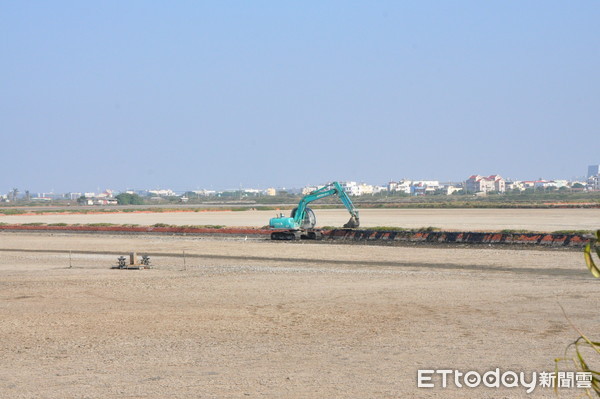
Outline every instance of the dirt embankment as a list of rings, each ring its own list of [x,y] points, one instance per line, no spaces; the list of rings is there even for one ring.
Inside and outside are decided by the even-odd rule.
[[[457,232],[418,230],[379,230],[335,229],[323,231],[323,239],[338,242],[365,242],[384,245],[409,243],[428,244],[464,244],[513,245],[533,245],[560,248],[580,248],[586,245],[591,239],[591,234],[581,234],[514,233],[502,232],[489,233],[477,232]],[[272,231],[268,229],[252,228],[217,228],[166,226],[105,226],[35,225],[0,225],[0,231],[13,232],[25,231],[87,233],[126,234],[138,234],[167,235],[172,234],[222,237],[249,236],[268,237]]]

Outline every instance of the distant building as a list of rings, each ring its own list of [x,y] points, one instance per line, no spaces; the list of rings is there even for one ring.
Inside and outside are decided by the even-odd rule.
[[[49,193],[36,193],[31,196],[34,198],[48,198],[52,200],[58,200],[66,198],[70,198],[64,194],[60,193],[55,193],[51,192]]]
[[[94,205],[118,205],[118,200],[115,198],[109,198],[106,197],[102,198],[96,198],[94,201]]]
[[[174,191],[170,189],[160,189],[158,190],[148,190],[148,193],[151,195],[161,197],[175,196],[176,195]]]
[[[411,186],[413,182],[410,180],[404,179],[397,182],[392,182],[394,181],[389,182],[387,188],[389,192],[399,192],[407,194],[411,194]]]
[[[596,191],[600,190],[600,174],[588,177],[587,181],[585,185],[588,190],[591,190]]]
[[[118,205],[118,202],[116,198],[98,197],[90,197],[82,196],[77,200],[80,205]]]
[[[270,196],[276,196],[277,194],[277,190],[274,188],[267,188],[265,191],[265,195]]]
[[[457,192],[463,191],[463,187],[461,185],[448,183],[447,184],[443,184],[440,190],[442,192],[447,195],[451,195]]]
[[[484,176],[477,175],[473,175],[468,178],[466,184],[467,192],[472,193],[486,193],[495,189],[494,180]]]
[[[207,190],[203,189],[205,190],[197,190],[191,191],[199,197],[200,196],[205,196],[205,197],[209,196],[213,196],[217,194],[218,193],[214,190]]]
[[[600,175],[600,165],[590,165],[588,166],[588,170],[587,177],[589,178],[593,176],[597,176]]]
[[[541,179],[534,182],[534,188],[537,189],[544,189],[553,186],[553,184],[552,182]]]
[[[371,185],[363,183],[362,182],[359,186],[359,195],[372,195],[374,192],[374,187]]]
[[[522,181],[521,184],[523,188],[523,189],[534,188],[535,186],[535,181]]]
[[[587,182],[586,186],[588,190],[599,191],[600,189],[600,174],[589,177],[587,180]]]
[[[505,190],[509,191],[509,190],[513,191],[514,190],[522,191],[524,189],[522,185],[522,182],[518,181],[505,181]]]
[[[569,185],[569,181],[565,180],[553,180],[553,182],[557,188],[568,187]]]
[[[103,192],[98,194],[97,195],[98,198],[113,198],[113,191],[109,189],[108,189]]]
[[[303,188],[301,192],[302,195],[307,195],[318,189],[318,187],[314,186],[307,186]]]
[[[413,181],[410,187],[410,193],[413,195],[421,195],[432,194],[436,192],[440,187],[439,181]]]
[[[356,196],[360,195],[361,191],[359,186],[356,182],[352,181],[348,182],[340,182],[340,184],[345,192],[350,196]]]
[[[466,191],[473,193],[485,193],[489,192],[494,191],[502,193],[506,191],[505,180],[501,176],[497,175],[493,175],[486,177],[478,175],[472,175],[466,182]]]

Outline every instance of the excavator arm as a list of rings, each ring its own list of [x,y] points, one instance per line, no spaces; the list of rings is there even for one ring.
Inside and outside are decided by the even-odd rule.
[[[359,227],[360,223],[358,210],[354,206],[350,198],[338,182],[333,182],[333,184],[336,188],[338,196],[348,211],[351,215],[350,220],[343,226],[346,228],[354,228]]]
[[[336,181],[314,191],[307,195],[301,199],[293,216],[295,222],[300,226],[306,215],[307,204],[322,198],[337,194],[344,205],[351,215],[350,220],[343,226],[346,228],[355,228],[359,226],[359,214],[349,197],[338,182]]]

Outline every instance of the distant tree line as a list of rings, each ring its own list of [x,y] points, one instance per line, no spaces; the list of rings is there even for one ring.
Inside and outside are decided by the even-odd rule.
[[[117,199],[119,205],[140,205],[144,204],[144,202],[143,198],[136,194],[124,193],[120,193],[122,194],[118,194],[115,198]]]

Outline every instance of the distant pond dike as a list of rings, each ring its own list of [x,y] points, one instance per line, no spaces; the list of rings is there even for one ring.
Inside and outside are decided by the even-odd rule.
[[[495,244],[538,245],[552,247],[583,247],[592,239],[591,235],[575,234],[535,233],[463,232],[433,231],[383,231],[336,229],[328,233],[328,238],[334,240],[379,241],[416,243],[467,244]]]

